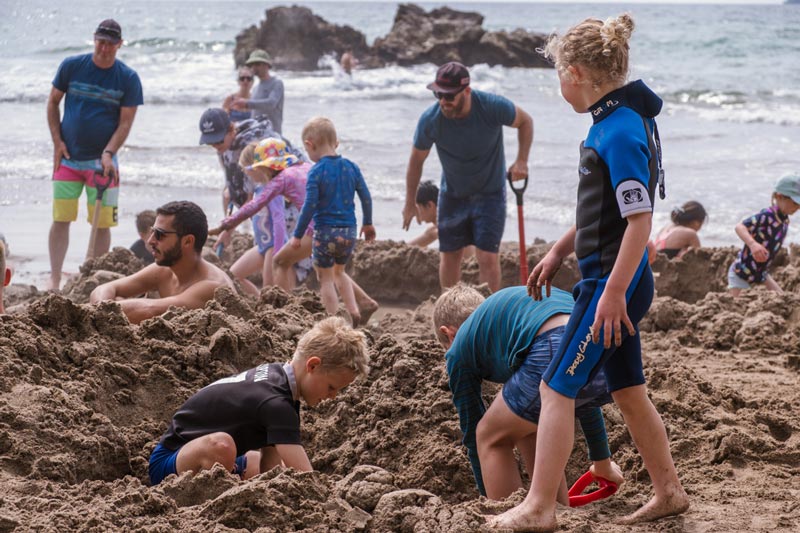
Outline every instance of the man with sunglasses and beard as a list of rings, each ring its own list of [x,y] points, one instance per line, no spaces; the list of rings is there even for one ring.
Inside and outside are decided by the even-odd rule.
[[[200,207],[190,201],[174,201],[157,208],[155,222],[146,243],[156,262],[132,275],[100,285],[90,294],[90,304],[112,299],[118,302],[131,323],[137,324],[146,319],[162,314],[172,306],[190,309],[201,308],[212,299],[217,288],[225,286],[235,290],[233,283],[229,276],[219,268],[203,259],[201,255],[208,233],[207,218]],[[151,291],[158,291],[159,298],[139,297]]]
[[[442,289],[453,286],[461,279],[460,267],[465,247],[475,244],[480,282],[486,282],[494,293],[500,288],[499,246],[502,238],[506,216],[505,176],[508,172],[514,181],[528,177],[528,158],[533,139],[533,121],[529,114],[504,97],[471,89],[469,71],[462,63],[449,62],[439,68],[434,82],[428,85],[437,101],[423,113],[418,123],[406,175],[406,197],[403,212],[403,228],[407,230],[416,212],[415,199],[425,161],[434,143],[442,166],[442,173],[438,207],[438,225],[440,257],[439,276]],[[518,153],[513,163],[506,170],[502,126],[518,129]]]

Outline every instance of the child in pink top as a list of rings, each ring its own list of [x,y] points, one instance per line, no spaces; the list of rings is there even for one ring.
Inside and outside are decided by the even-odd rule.
[[[273,267],[274,257],[286,242],[287,236],[284,212],[284,198],[289,199],[297,209],[301,209],[305,194],[306,176],[310,166],[288,151],[285,142],[275,137],[250,144],[242,151],[239,162],[245,173],[258,185],[253,198],[233,214],[222,221],[218,227],[209,230],[209,235],[216,235],[234,228],[250,217],[253,221],[255,246],[244,254],[231,267],[231,271],[247,293],[258,295],[258,288],[246,278],[256,272],[261,271],[264,285],[278,284],[278,277],[290,277],[295,282],[293,263],[288,265],[286,271],[278,273]],[[309,239],[314,230],[309,228]]]

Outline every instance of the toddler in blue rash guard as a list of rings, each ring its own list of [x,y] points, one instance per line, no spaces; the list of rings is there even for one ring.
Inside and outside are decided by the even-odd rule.
[[[749,289],[752,284],[763,283],[767,289],[782,292],[781,288],[769,274],[769,267],[782,246],[789,227],[789,216],[800,210],[800,175],[786,175],[777,182],[773,193],[771,206],[737,224],[735,231],[745,245],[738,254],[736,260],[730,267],[728,273],[728,290],[734,296],[738,296],[742,289]]]
[[[354,198],[357,193],[362,206],[363,217],[361,232],[367,241],[375,240],[375,230],[372,224],[372,206],[370,193],[358,166],[336,153],[338,142],[335,127],[328,118],[316,117],[308,121],[302,130],[302,139],[309,157],[315,164],[308,173],[305,200],[290,246],[299,248],[306,229],[313,217],[315,229],[313,239],[313,261],[320,283],[320,291],[323,304],[328,314],[335,314],[338,308],[337,287],[354,326],[360,322],[360,313],[350,279],[345,275],[345,267],[355,247],[357,232]]]
[[[640,80],[627,83],[629,40],[635,23],[627,13],[607,20],[587,19],[570,29],[565,36],[552,36],[545,49],[545,55],[554,60],[563,97],[577,113],[590,113],[592,124],[580,150],[576,223],[553,247],[532,272],[527,286],[534,299],[542,299],[542,284],[549,294],[552,280],[564,257],[575,252],[583,279],[574,288],[575,305],[558,351],[542,377],[540,391],[542,404],[531,488],[523,503],[492,520],[492,527],[519,530],[553,531],[557,526],[555,511],[559,479],[571,451],[573,439],[572,415],[578,391],[602,369],[612,396],[623,416],[653,483],[655,496],[637,512],[616,521],[631,524],[685,512],[689,503],[674,466],[663,422],[647,394],[642,366],[640,339],[635,326],[648,310],[653,296],[653,279],[645,249],[651,229],[655,188],[662,185],[660,146],[655,120],[663,101]]]

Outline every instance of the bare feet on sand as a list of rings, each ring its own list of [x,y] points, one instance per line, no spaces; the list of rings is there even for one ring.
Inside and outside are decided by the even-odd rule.
[[[522,504],[509,510],[499,515],[488,518],[486,524],[491,530],[496,531],[530,532],[535,533],[547,533],[555,531],[557,527],[556,519],[554,514],[548,517],[543,517],[532,514],[526,509],[522,509]]]
[[[614,520],[615,523],[623,525],[630,525],[639,523],[653,521],[665,517],[677,515],[684,513],[689,507],[689,499],[685,492],[682,490],[660,500],[655,496],[646,504],[635,512],[620,518]]]
[[[358,301],[358,303],[360,314],[360,324],[364,325],[368,324],[371,317],[379,307],[379,304],[375,300],[369,299],[368,300]]]

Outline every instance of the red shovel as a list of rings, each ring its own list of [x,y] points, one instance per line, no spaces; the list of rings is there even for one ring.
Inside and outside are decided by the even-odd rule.
[[[89,244],[87,249],[86,260],[94,258],[94,253],[97,233],[104,192],[111,186],[115,179],[115,171],[111,171],[107,177],[99,172],[95,172],[94,177],[95,188],[97,192],[93,215]]]
[[[519,243],[520,249],[520,277],[521,285],[526,286],[528,278],[528,269],[526,249],[526,244],[524,232],[523,203],[523,195],[528,183],[528,176],[525,177],[521,187],[515,188],[510,171],[506,176],[510,187],[516,197],[518,216]]]
[[[578,507],[613,495],[617,490],[617,484],[602,478],[595,478],[591,471],[588,471],[580,477],[568,491],[570,507]],[[599,488],[586,494],[582,493],[593,481],[597,482]]]

